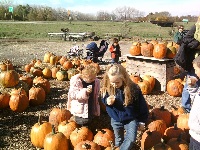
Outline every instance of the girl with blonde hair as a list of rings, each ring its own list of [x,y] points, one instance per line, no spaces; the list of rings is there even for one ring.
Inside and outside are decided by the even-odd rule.
[[[68,94],[67,108],[71,113],[73,115],[70,120],[70,121],[74,121],[78,124],[81,125],[85,125],[91,122],[95,116],[100,116],[100,106],[98,100],[100,88],[100,82],[98,78],[97,77],[97,70],[95,66],[91,64],[90,64],[83,67],[82,66],[81,71],[80,73],[73,76],[70,80],[70,86]]]
[[[138,125],[141,124],[143,125],[146,121],[149,113],[146,102],[139,87],[134,83],[131,80],[125,68],[119,64],[113,64],[107,68],[106,72],[103,78],[101,91],[102,99],[103,102],[106,106],[106,110],[108,114],[111,118],[111,124],[114,131],[115,137],[115,146],[120,148],[122,150],[129,150],[133,147],[134,143],[136,140]],[[126,134],[124,134],[124,129],[126,132]]]

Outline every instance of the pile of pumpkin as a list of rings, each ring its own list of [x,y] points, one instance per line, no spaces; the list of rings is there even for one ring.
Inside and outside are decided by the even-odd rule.
[[[62,108],[61,104],[60,103],[60,108],[56,108],[56,107],[52,109],[49,115],[49,121],[42,121],[41,119],[41,115],[39,115],[39,118],[37,124],[36,122],[34,126],[32,126],[30,136],[32,144],[37,148],[44,148],[44,150],[52,150],[56,149],[63,150],[67,150],[71,149],[76,150],[85,150],[83,149],[92,150],[99,150],[103,149],[107,150],[111,150],[113,146],[114,140],[114,134],[112,130],[108,129],[107,128],[103,129],[96,130],[96,133],[93,133],[88,127],[84,126],[80,126],[73,121],[69,121],[70,117],[72,116],[70,112],[67,110]]]
[[[159,59],[167,58],[172,59],[176,54],[179,47],[180,46],[173,42],[162,41],[154,40],[150,40],[152,41],[147,42],[149,41],[139,42],[141,41],[133,42],[132,46],[131,46],[129,51],[132,56],[136,56],[141,55],[147,57],[153,57]]]
[[[48,80],[41,76],[30,76],[26,74],[19,74],[14,70],[12,62],[8,60],[2,62],[0,65],[1,70],[0,75],[0,85],[3,87],[0,92],[0,109],[4,109],[5,108],[10,107],[11,110],[17,112],[22,112],[28,108],[29,104],[33,106],[36,106],[41,104],[44,103],[46,96],[50,91],[50,84]]]
[[[144,150],[150,150],[148,149],[157,150],[161,150],[159,149],[168,150],[189,150],[189,138],[190,140],[188,122],[189,114],[182,109],[181,107],[177,108],[173,106],[173,109],[170,111],[166,109],[162,106],[161,108],[155,108],[150,112],[150,116],[147,122],[147,127],[146,131],[142,134],[141,141],[141,149]]]
[[[141,77],[139,74],[135,73],[136,74],[130,74],[130,78],[134,83],[138,84],[138,85],[140,88],[142,92],[142,94],[146,95],[151,93],[155,86],[155,82],[156,80],[153,76],[146,74]]]

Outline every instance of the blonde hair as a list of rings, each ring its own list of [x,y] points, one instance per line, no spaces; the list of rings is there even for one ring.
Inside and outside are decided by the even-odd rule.
[[[118,64],[113,64],[115,65],[111,65],[106,69],[106,73],[105,73],[102,81],[101,94],[104,97],[106,94],[107,92],[110,96],[111,95],[115,94],[114,88],[111,84],[109,78],[109,76],[114,76],[118,78],[122,79],[124,90],[125,99],[124,100],[124,105],[126,106],[132,103],[133,103],[134,97],[135,97],[134,93],[137,91],[134,92],[135,89],[136,91],[136,86],[131,80],[129,76],[129,75],[126,70],[122,65]]]
[[[89,64],[85,66],[81,66],[80,70],[82,71],[80,73],[83,75],[81,76],[90,75],[95,75],[96,77],[97,73],[97,69],[93,64]]]

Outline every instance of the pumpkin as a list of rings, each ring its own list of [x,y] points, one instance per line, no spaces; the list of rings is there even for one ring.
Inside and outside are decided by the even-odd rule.
[[[34,67],[39,68],[41,68],[42,64],[42,60],[41,59],[37,59],[34,65]]]
[[[62,81],[64,81],[68,79],[67,71],[65,70],[61,70],[63,69],[59,70],[56,74],[56,76],[57,80]]]
[[[94,137],[94,140],[93,141],[99,145],[105,148],[111,146],[110,140],[112,142],[114,142],[115,137],[113,131],[112,131],[108,129],[100,129],[102,130],[97,130],[97,132]]]
[[[169,82],[168,80],[167,87],[167,91],[169,95],[174,96],[176,97],[181,96],[183,89],[184,85],[183,87],[183,83],[182,85],[179,81],[175,80],[170,80]]]
[[[0,109],[3,109],[9,107],[10,96],[11,95],[5,92],[4,93],[0,92]]]
[[[32,67],[30,68],[30,72],[35,78],[37,76],[38,77],[43,75],[42,71],[40,67]]]
[[[185,131],[189,131],[188,121],[189,117],[189,113],[183,113],[185,114],[181,114],[178,116],[177,123],[177,127]]]
[[[51,70],[52,74],[52,78],[56,79],[56,73],[61,69],[59,67],[55,66],[54,67],[53,66]]]
[[[33,85],[33,86],[29,91],[29,101],[31,105],[35,106],[43,104],[45,100],[46,96],[45,90],[41,87],[37,85]]]
[[[143,150],[147,150],[151,148],[155,145],[159,143],[160,143],[161,139],[162,138],[160,133],[157,131],[152,131],[152,132],[148,130],[147,130],[142,134],[141,141],[141,149]]]
[[[153,113],[155,118],[158,119],[164,120],[167,126],[167,127],[171,126],[171,114],[168,110],[164,108],[164,106],[159,107],[161,108],[155,108],[150,112]]]
[[[39,77],[35,77],[33,80],[33,84],[36,84],[40,86],[44,89],[46,94],[50,93],[50,84],[49,80],[46,79],[40,76]]]
[[[189,144],[184,140],[182,138],[181,134],[177,137],[179,138],[172,138],[167,142],[167,146],[168,145],[174,150],[189,150]]]
[[[167,128],[166,123],[165,124],[164,120],[156,120],[154,121],[153,121],[148,125],[148,129],[151,131],[158,131],[161,135],[163,138],[164,133]]]
[[[187,111],[182,107],[180,107],[176,108],[176,107],[172,105],[171,118],[172,116],[172,123],[176,123],[177,121],[177,119],[180,114],[187,113]]]
[[[143,76],[142,79],[148,81],[150,83],[151,87],[151,91],[152,91],[155,85],[156,80],[155,79],[153,76],[149,75],[148,76],[147,74]]]
[[[20,93],[26,95],[26,97],[28,93],[22,88],[17,88],[19,89],[13,88],[10,93],[10,95],[16,94]]]
[[[132,81],[137,84],[141,79],[140,75],[135,74],[137,73],[133,74],[131,72],[130,76],[129,76]]]
[[[56,132],[54,127],[52,127],[52,132],[51,132],[48,134],[46,136],[44,140],[44,150],[69,150],[69,143],[65,136],[62,132]]]
[[[50,68],[49,67],[45,67],[42,71],[43,75],[43,77],[48,79],[52,77],[52,72]]]
[[[58,57],[56,55],[52,54],[50,57],[50,62],[48,62],[52,65],[55,65],[57,62],[58,61]]]
[[[71,61],[70,60],[66,60],[63,64],[63,68],[66,70],[68,70],[73,67],[73,65]]]
[[[141,54],[146,57],[152,57],[153,55],[154,45],[151,43],[145,42],[141,44]]]
[[[30,136],[31,142],[35,147],[40,148],[44,148],[44,140],[47,134],[51,132],[52,130],[52,125],[48,122],[42,121],[41,119],[41,115],[39,114],[38,122],[33,125],[35,126],[32,126]]]
[[[60,108],[56,108],[56,107],[51,110],[49,117],[49,122],[53,125],[54,125],[56,129],[56,131],[58,126],[62,121],[69,120],[71,116],[71,115],[70,111],[62,108],[62,104],[60,102],[59,107]]]
[[[69,122],[65,120],[66,121],[62,121],[58,126],[58,132],[62,132],[66,137],[68,140],[70,137],[71,132],[75,130],[77,127],[78,129],[78,124],[75,122]]]
[[[48,63],[50,62],[50,58],[52,54],[53,53],[47,52],[46,52],[44,56],[44,58],[43,62]]]
[[[137,83],[140,88],[142,92],[142,94],[146,95],[150,93],[151,91],[151,86],[149,82],[145,80],[141,79],[141,80],[137,82],[139,83]]]
[[[7,88],[16,86],[19,82],[19,74],[14,70],[9,70],[5,71],[2,71],[0,74],[0,83],[2,86]]]
[[[24,67],[24,69],[27,73],[30,72],[31,67],[34,67],[34,64],[32,63],[28,64],[27,63]]]
[[[28,108],[29,102],[28,97],[24,94],[23,94],[20,92],[16,94],[12,94],[10,98],[9,105],[11,110],[15,112],[22,112]]]
[[[141,43],[139,42],[134,42],[130,48],[129,52],[132,56],[136,56],[141,54]]]
[[[93,135],[92,131],[88,128],[83,126],[84,127],[78,128],[77,128],[73,131],[72,132],[70,135],[70,139],[72,147],[75,147],[79,142],[88,140],[91,141],[92,141],[94,136]]]
[[[13,70],[13,68],[14,70],[13,65],[11,61],[7,59],[6,59],[0,62],[0,70],[2,71]]]
[[[162,59],[166,56],[167,50],[167,48],[165,44],[163,43],[159,43],[155,45],[154,46],[153,53],[153,57],[157,58],[158,59]]]
[[[156,40],[151,40],[150,43],[152,43],[154,45],[158,44],[157,38]]]
[[[182,129],[178,128],[176,123],[175,122],[174,126],[170,127],[165,130],[163,138],[166,143],[172,138],[178,138],[179,135],[182,134],[182,136],[184,139],[185,141],[186,139],[186,134]]]
[[[59,61],[59,62],[62,66],[66,60],[67,62],[67,58],[64,56],[62,56]]]
[[[168,46],[167,49],[166,58],[173,59],[175,56],[177,52],[175,47],[173,46]]]
[[[82,141],[77,144],[74,148],[74,150],[101,150],[101,149],[99,145],[92,141],[86,140],[87,141]]]
[[[28,84],[29,88],[32,87],[33,81],[32,77],[24,74],[25,75],[23,75],[18,79]]]
[[[159,143],[152,147],[151,150],[172,150],[172,148],[168,145],[163,142]]]

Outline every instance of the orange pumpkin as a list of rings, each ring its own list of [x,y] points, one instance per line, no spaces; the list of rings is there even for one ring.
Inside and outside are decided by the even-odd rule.
[[[153,51],[153,57],[157,58],[158,59],[164,59],[162,58],[166,57],[167,49],[166,45],[163,43],[159,43],[155,45]]]
[[[33,84],[39,85],[40,86],[44,89],[46,94],[50,93],[51,88],[50,90],[50,84],[49,80],[46,79],[40,76],[39,77],[35,77],[33,80]]]
[[[35,124],[34,125],[31,129],[30,138],[31,138],[31,142],[35,147],[40,148],[44,148],[44,140],[47,134],[49,134],[52,130],[52,125],[48,122],[42,121],[41,119],[41,115],[39,115],[39,118],[37,123]]]
[[[44,141],[44,150],[69,150],[69,143],[65,136],[62,132],[56,132],[54,126],[52,129],[52,132],[46,135]]]
[[[182,85],[179,81],[175,80],[170,80],[167,84],[167,91],[169,95],[179,97],[177,96],[181,96],[183,89],[184,85],[183,87],[183,83]]]
[[[0,74],[0,84],[7,88],[16,86],[19,82],[19,74],[14,70],[8,70],[6,71],[2,71]]]
[[[141,54],[146,57],[152,57],[153,56],[153,52],[154,46],[152,43],[144,42],[146,43],[142,43],[141,46]]]
[[[9,107],[10,96],[11,95],[5,92],[6,93],[4,93],[0,92],[0,109],[3,109]]]
[[[86,140],[87,141],[82,141],[77,144],[74,148],[74,150],[101,150],[101,149],[99,145],[92,141]]]
[[[132,56],[136,56],[141,54],[141,43],[139,42],[134,42],[130,48],[130,50],[129,51]]]
[[[164,133],[167,128],[167,126],[164,120],[156,120],[154,121],[153,121],[148,125],[148,129],[152,132],[153,131],[158,131],[161,135],[163,138]]]

